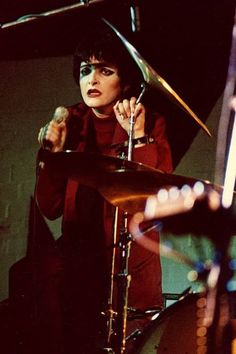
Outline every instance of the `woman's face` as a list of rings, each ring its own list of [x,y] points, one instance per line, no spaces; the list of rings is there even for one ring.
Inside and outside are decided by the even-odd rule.
[[[120,78],[118,74],[118,69],[114,65],[100,61],[93,57],[87,62],[81,62],[80,71],[80,88],[83,100],[84,100],[85,104],[93,109],[95,113],[99,114],[110,115],[113,111],[113,107],[116,102],[121,96],[121,83]]]

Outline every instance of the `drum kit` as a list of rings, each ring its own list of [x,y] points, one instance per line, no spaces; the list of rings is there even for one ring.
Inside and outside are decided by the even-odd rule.
[[[206,293],[186,295],[176,303],[160,312],[158,316],[140,337],[139,345],[134,354],[150,354],[155,353],[180,354],[189,353],[223,354],[236,353],[233,334],[231,340],[232,348],[225,339],[225,330],[232,319],[228,312],[228,304],[225,285],[231,275],[228,268],[228,249],[230,241],[232,235],[236,234],[236,218],[233,206],[234,198],[234,190],[232,194],[232,203],[226,208],[222,203],[222,197],[226,187],[193,178],[165,173],[146,165],[132,161],[132,144],[134,119],[131,115],[128,150],[127,159],[90,153],[70,151],[52,153],[46,149],[41,151],[40,159],[53,171],[76,180],[99,191],[103,197],[117,209],[122,210],[125,215],[133,215],[130,225],[126,225],[125,235],[119,243],[123,256],[119,273],[124,275],[118,300],[119,306],[117,317],[117,344],[114,348],[110,340],[112,331],[113,317],[113,308],[109,311],[107,323],[107,346],[103,352],[115,354],[121,354],[126,352],[126,334],[128,283],[128,260],[130,243],[134,241],[151,251],[189,265],[200,272],[198,264],[187,257],[175,251],[162,246],[157,249],[155,242],[149,239],[146,233],[151,229],[166,231],[178,235],[189,233],[196,235],[209,237],[214,243],[216,250],[216,259],[209,269],[203,269],[203,278],[206,282]],[[138,101],[140,101],[147,86],[161,91],[183,109],[207,134],[211,135],[208,129],[205,125],[161,76],[157,74],[132,45],[108,21],[103,20],[119,37],[141,71],[144,80]],[[85,2],[40,15],[50,16],[55,14],[68,12],[79,7],[88,6],[89,2]],[[34,20],[38,17],[34,15],[16,23],[7,24],[2,28]],[[102,0],[95,0],[94,3]]]
[[[145,235],[148,230],[155,229],[181,236],[187,233],[202,236],[208,236],[214,243],[218,252],[226,257],[230,237],[236,233],[236,218],[233,210],[223,208],[220,201],[223,187],[204,181],[178,175],[164,173],[143,164],[110,156],[71,151],[52,153],[43,149],[41,153],[41,158],[55,174],[60,172],[64,176],[76,179],[80,182],[97,189],[107,201],[123,211],[133,215],[129,227],[133,240],[156,254],[160,253],[163,257],[169,257],[176,261],[189,266],[195,270],[200,266],[184,255],[161,244],[157,251],[156,243]],[[198,353],[196,344],[197,322],[197,307],[207,303],[219,284],[229,273],[225,264],[225,259],[221,259],[211,270],[204,269],[208,279],[215,277],[214,273],[220,266],[222,275],[218,274],[216,283],[212,290],[209,283],[209,295],[195,294],[189,295],[163,311],[153,323],[151,327],[141,337],[141,341],[138,353],[142,354],[161,353],[182,354],[181,348],[185,348],[184,353]],[[125,343],[121,335],[119,349],[113,353],[125,353]],[[125,314],[121,320],[121,334],[125,327]],[[177,339],[179,335],[183,338],[187,337],[187,341],[181,344]],[[126,287],[123,285],[123,300],[127,301]],[[126,250],[127,244],[126,238],[121,246]],[[173,323],[173,318],[178,324],[178,331]],[[204,353],[224,353],[209,350]],[[126,275],[126,269],[120,269],[119,273],[122,272]],[[126,307],[121,299],[121,309]],[[124,260],[125,265],[127,255],[125,251]]]

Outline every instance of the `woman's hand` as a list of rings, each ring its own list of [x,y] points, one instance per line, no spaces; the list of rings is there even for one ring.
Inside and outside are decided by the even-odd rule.
[[[67,131],[66,120],[68,116],[68,111],[66,108],[62,107],[58,107],[55,112],[53,118],[50,122],[40,129],[38,136],[38,141],[40,145],[44,148],[49,148],[51,152],[55,152],[62,151],[64,146],[67,134]]]
[[[124,130],[129,134],[130,127],[129,120],[131,114],[134,114],[134,123],[135,121],[133,133],[134,131],[134,138],[138,138],[144,136],[145,134],[145,107],[140,103],[139,102],[136,106],[136,98],[132,97],[130,100],[126,99],[117,102],[114,107],[113,107],[116,118]]]

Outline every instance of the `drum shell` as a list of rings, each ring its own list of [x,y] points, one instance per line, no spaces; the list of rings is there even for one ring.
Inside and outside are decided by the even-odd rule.
[[[194,354],[199,353],[199,346],[205,347],[206,343],[206,336],[204,339],[204,327],[202,327],[205,304],[205,296],[202,294],[189,294],[184,298],[171,305],[160,313],[157,319],[153,320],[140,336],[137,343],[135,354]],[[204,353],[204,348],[202,348],[201,353]]]

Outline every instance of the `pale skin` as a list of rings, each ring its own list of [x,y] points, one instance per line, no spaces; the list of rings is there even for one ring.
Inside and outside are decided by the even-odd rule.
[[[230,100],[229,101],[229,107],[236,112],[236,96],[232,96]]]
[[[114,112],[117,120],[124,130],[129,134],[130,125],[129,120],[130,115],[134,113],[134,118],[135,122],[134,127],[134,138],[138,138],[145,135],[144,127],[145,123],[145,107],[140,103],[136,104],[136,98],[132,97],[129,99],[121,99],[124,88],[121,87],[121,82],[117,68],[111,64],[99,61],[93,57],[87,62],[82,62],[80,69],[80,88],[82,97],[86,105],[91,108],[96,116],[100,119],[105,119],[111,116]],[[40,144],[42,144],[42,138],[51,142],[52,146],[51,151],[54,152],[62,151],[66,140],[67,132],[66,119],[64,119],[59,123],[54,119],[52,119],[47,126],[40,130],[38,139]]]

